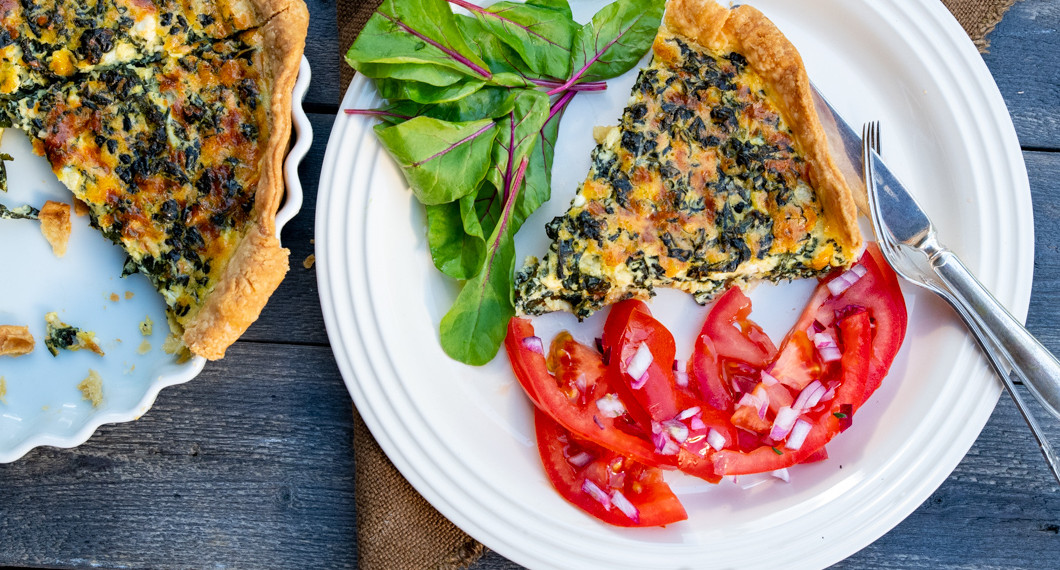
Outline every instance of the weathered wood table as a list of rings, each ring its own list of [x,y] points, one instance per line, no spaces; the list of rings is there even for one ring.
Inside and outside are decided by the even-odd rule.
[[[300,171],[307,199],[300,215],[283,230],[283,243],[292,250],[292,270],[261,318],[221,361],[208,364],[201,376],[185,385],[163,390],[150,412],[134,423],[104,427],[84,445],[72,450],[38,448],[12,464],[0,465],[0,566],[180,568],[214,566],[281,568],[356,567],[351,404],[330,350],[318,302],[315,271],[303,269],[300,262],[312,252],[316,189],[327,140],[340,97],[335,6],[326,0],[310,0],[311,26],[307,51],[314,79],[305,104],[315,130],[315,142]],[[838,565],[845,568],[930,567],[1060,568],[1060,491],[1010,399],[1004,395],[975,445],[945,483],[906,520],[878,541]],[[1011,111],[1024,152],[1033,192],[1036,243],[1035,270],[1028,326],[1052,351],[1060,353],[1060,94],[1060,1],[1024,0],[1017,3],[990,37],[992,50],[984,56]],[[484,570],[517,566],[491,552],[475,566]],[[1060,445],[1060,423],[1048,421],[1047,431]]]

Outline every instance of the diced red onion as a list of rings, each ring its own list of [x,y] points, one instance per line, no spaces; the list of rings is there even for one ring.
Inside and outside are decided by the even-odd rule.
[[[744,393],[736,405],[741,406],[746,406],[757,407],[758,402],[756,398],[750,393]]]
[[[833,296],[839,295],[859,280],[863,276],[867,273],[867,269],[861,264],[855,265],[827,283],[827,287]]]
[[[641,389],[646,383],[649,377],[649,373],[645,372],[640,376],[630,383],[631,388],[636,389]]]
[[[706,424],[702,421],[701,417],[697,415],[693,417],[689,420],[689,428],[693,430],[703,430],[707,428]]]
[[[839,360],[843,357],[835,340],[830,334],[823,333],[816,333],[812,338],[814,344],[822,361],[827,363]]]
[[[784,439],[791,431],[801,411],[788,406],[785,406],[778,409],[773,425],[769,434],[770,438],[777,441]]]
[[[678,443],[681,443],[687,440],[689,435],[689,427],[677,420],[668,420],[661,423],[671,438]]]
[[[818,380],[814,380],[802,390],[791,407],[800,413],[810,409],[818,403],[826,391],[825,387]]]
[[[593,455],[585,451],[581,452],[568,458],[568,462],[573,465],[577,467],[583,467],[589,463],[594,459]]]
[[[581,490],[589,495],[603,505],[606,509],[610,510],[612,503],[611,497],[591,480],[585,479],[581,487]]]
[[[674,373],[675,384],[681,387],[688,387],[690,378],[687,372],[683,370],[676,369],[672,372]]]
[[[596,405],[598,409],[605,417],[614,418],[621,416],[627,412],[623,404],[616,394],[610,393],[596,400]]]
[[[832,382],[828,387],[825,393],[821,396],[820,401],[825,402],[830,401],[834,396],[837,388],[839,384],[838,382]]]
[[[629,362],[627,369],[627,374],[636,381],[635,384],[640,382],[640,386],[634,385],[635,390],[640,388],[646,380],[646,374],[654,358],[649,348],[646,343],[641,343],[638,347],[636,352]]]
[[[681,360],[673,360],[673,382],[678,386],[684,388],[688,388],[688,372],[685,371],[685,367],[681,366]]]
[[[813,425],[799,418],[795,423],[791,431],[791,433],[785,445],[785,448],[795,451],[799,450],[802,446]]]
[[[635,523],[639,523],[640,519],[638,510],[619,490],[614,490],[611,494],[611,504],[624,514]]]
[[[761,373],[761,381],[767,386],[772,386],[780,382],[779,380],[764,370]]]
[[[606,428],[605,427],[601,420],[600,421],[599,417],[594,414],[593,416],[593,420],[596,425],[602,430]]]
[[[691,418],[696,415],[701,413],[701,408],[698,406],[694,406],[684,410],[677,415],[675,419],[679,420],[683,420]]]
[[[707,435],[707,441],[710,446],[717,451],[723,449],[728,442],[725,436],[714,428],[711,428]]]
[[[781,468],[771,472],[771,475],[776,478],[782,480],[787,483],[790,482],[790,477],[789,472],[787,468]]]
[[[669,436],[667,432],[661,431],[652,435],[652,441],[655,446],[658,453],[662,455],[676,455],[679,451],[679,445]]]
[[[541,338],[536,336],[532,336],[522,339],[522,345],[527,349],[538,354],[544,354],[543,342]]]
[[[754,407],[757,411],[760,418],[764,418],[768,409],[769,400],[767,395],[762,395],[766,397],[755,396],[753,393],[744,393],[739,402],[738,401],[738,406],[747,406]]]

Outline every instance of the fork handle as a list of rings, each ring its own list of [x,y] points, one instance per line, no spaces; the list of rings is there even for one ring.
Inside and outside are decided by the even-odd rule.
[[[936,273],[946,284],[958,303],[962,304],[985,332],[991,337],[1013,367],[1013,371],[1051,414],[1060,420],[1060,361],[1012,316],[971,273],[955,254],[942,247],[933,252],[929,252],[930,262]]]

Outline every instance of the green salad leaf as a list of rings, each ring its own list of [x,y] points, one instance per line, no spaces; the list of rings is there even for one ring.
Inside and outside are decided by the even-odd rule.
[[[418,117],[392,126],[379,125],[375,131],[383,144],[398,163],[416,196],[423,204],[432,205],[453,201],[473,191],[491,168],[491,148],[499,130],[496,123],[489,119],[467,122],[449,122],[427,117]]]
[[[463,283],[453,304],[440,323],[438,340],[447,354],[462,362],[481,366],[497,354],[514,311],[515,236],[524,221],[550,197],[551,172],[562,111],[577,94],[607,88],[601,81],[631,70],[650,48],[664,8],[662,0],[619,0],[602,9],[586,25],[576,23],[567,0],[502,1],[483,8],[462,0],[385,0],[345,55],[348,64],[373,80],[386,105],[378,109],[346,109],[347,113],[378,117],[377,136],[402,170],[411,190],[426,209],[428,245],[437,270]],[[467,11],[455,15],[448,3]]]

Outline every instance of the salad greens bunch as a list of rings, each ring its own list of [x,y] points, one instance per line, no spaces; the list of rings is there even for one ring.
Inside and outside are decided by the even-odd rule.
[[[454,303],[440,323],[440,343],[449,357],[477,366],[491,361],[504,338],[508,320],[514,315],[513,278],[515,267],[514,236],[527,217],[549,198],[553,156],[561,111],[578,92],[604,89],[603,81],[631,70],[649,49],[662,19],[662,0],[618,0],[602,9],[585,25],[575,22],[567,0],[528,0],[524,3],[503,1],[484,7],[458,0],[385,0],[346,54],[346,61],[357,71],[372,79],[387,105],[379,109],[346,111],[377,116],[383,121],[375,127],[377,135],[401,169],[414,195],[426,208],[429,246],[434,264],[441,272],[464,283]],[[450,3],[468,13],[453,13]]]

